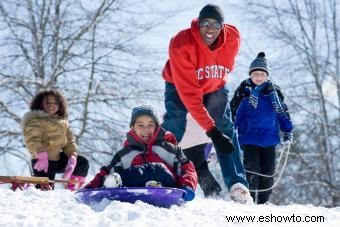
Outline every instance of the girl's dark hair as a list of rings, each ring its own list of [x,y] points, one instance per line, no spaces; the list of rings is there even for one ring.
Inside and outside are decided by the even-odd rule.
[[[55,97],[57,102],[58,102],[58,110],[56,114],[64,119],[67,119],[68,115],[67,101],[66,100],[64,96],[58,90],[52,89],[50,90],[43,90],[37,93],[33,98],[30,105],[30,109],[33,110],[44,110],[43,108],[43,104],[44,98],[49,96],[53,96]]]

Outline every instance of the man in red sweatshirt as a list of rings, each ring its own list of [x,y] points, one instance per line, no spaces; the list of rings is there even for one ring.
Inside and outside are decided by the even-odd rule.
[[[241,160],[239,144],[231,118],[230,110],[228,100],[228,91],[225,85],[233,68],[236,56],[239,50],[240,38],[238,30],[233,26],[224,23],[222,10],[217,5],[207,4],[200,12],[198,19],[193,20],[190,28],[181,31],[171,39],[169,49],[169,58],[163,70],[163,77],[165,81],[165,103],[166,113],[164,116],[163,128],[174,133],[179,143],[184,135],[186,124],[186,115],[189,112],[197,122],[206,132],[211,139],[216,150],[222,173],[225,185],[229,190],[230,195],[233,200],[242,203],[248,203],[252,200],[249,193],[248,186],[243,165]]]

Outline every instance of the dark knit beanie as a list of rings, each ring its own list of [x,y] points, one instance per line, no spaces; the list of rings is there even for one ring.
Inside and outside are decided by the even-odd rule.
[[[155,122],[157,126],[159,125],[159,121],[157,116],[155,112],[151,106],[148,106],[144,105],[142,106],[138,106],[133,108],[131,115],[130,126],[131,127],[133,126],[137,118],[141,116],[148,116],[152,118]]]
[[[266,57],[265,59],[265,53],[263,52],[259,52],[255,60],[250,64],[249,71],[249,76],[253,71],[260,70],[258,71],[263,71],[267,73],[268,76],[269,74],[269,67],[267,61]]]
[[[209,4],[205,6],[201,9],[198,19],[200,23],[204,18],[210,18],[214,19],[218,22],[222,24],[224,20],[224,16],[222,11],[220,7],[216,5],[210,4]]]

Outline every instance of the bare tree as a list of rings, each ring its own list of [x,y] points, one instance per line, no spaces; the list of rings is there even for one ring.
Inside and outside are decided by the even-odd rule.
[[[29,0],[19,1],[5,0],[0,2],[0,107],[0,120],[1,124],[0,137],[0,155],[15,156],[29,164],[27,153],[22,142],[20,126],[22,115],[28,111],[29,102],[39,89],[58,88],[65,94],[70,106],[70,121],[77,138],[79,152],[87,156],[94,161],[99,163],[118,148],[121,144],[122,132],[126,131],[126,127],[131,105],[147,97],[151,100],[159,100],[162,88],[158,86],[157,81],[161,81],[159,73],[154,65],[158,55],[138,44],[138,39],[141,35],[162,23],[174,13],[157,8],[152,2],[128,0],[72,1],[68,0]]]
[[[287,171],[281,185],[274,193],[273,201],[283,203],[294,202],[313,203],[317,205],[334,206],[340,205],[340,165],[339,127],[340,117],[340,76],[339,35],[340,29],[338,21],[339,6],[336,0],[308,0],[300,1],[296,0],[280,1],[269,0],[259,3],[255,1],[245,1],[250,18],[255,21],[257,26],[261,26],[264,36],[281,45],[279,60],[276,64],[277,74],[281,74],[290,106],[295,124],[295,142]]]

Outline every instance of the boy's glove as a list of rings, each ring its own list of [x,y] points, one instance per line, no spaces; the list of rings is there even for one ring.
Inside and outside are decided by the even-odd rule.
[[[187,192],[183,194],[182,198],[186,201],[191,201],[193,200],[195,196],[195,192],[194,191],[191,187],[187,186],[184,186],[181,188]]]
[[[283,139],[284,143],[289,143],[290,144],[293,140],[293,133],[291,132],[284,132]]]
[[[83,188],[88,189],[92,189],[99,188],[103,186],[104,176],[108,175],[109,173],[108,167],[104,166],[102,168],[101,166],[100,172],[96,174],[96,175],[93,180],[92,180]]]
[[[48,155],[47,151],[39,151],[41,152],[37,153],[37,159],[38,159],[33,168],[39,171],[43,171],[42,170],[46,173],[48,172],[48,166],[49,164],[48,159]]]
[[[68,159],[68,163],[65,169],[65,172],[63,176],[63,179],[69,179],[74,170],[77,163],[77,157],[75,155],[71,155]]]
[[[206,133],[208,137],[210,137],[214,145],[216,151],[223,153],[232,153],[235,148],[234,147],[232,140],[227,136],[223,134],[214,126],[212,129],[207,132]]]

